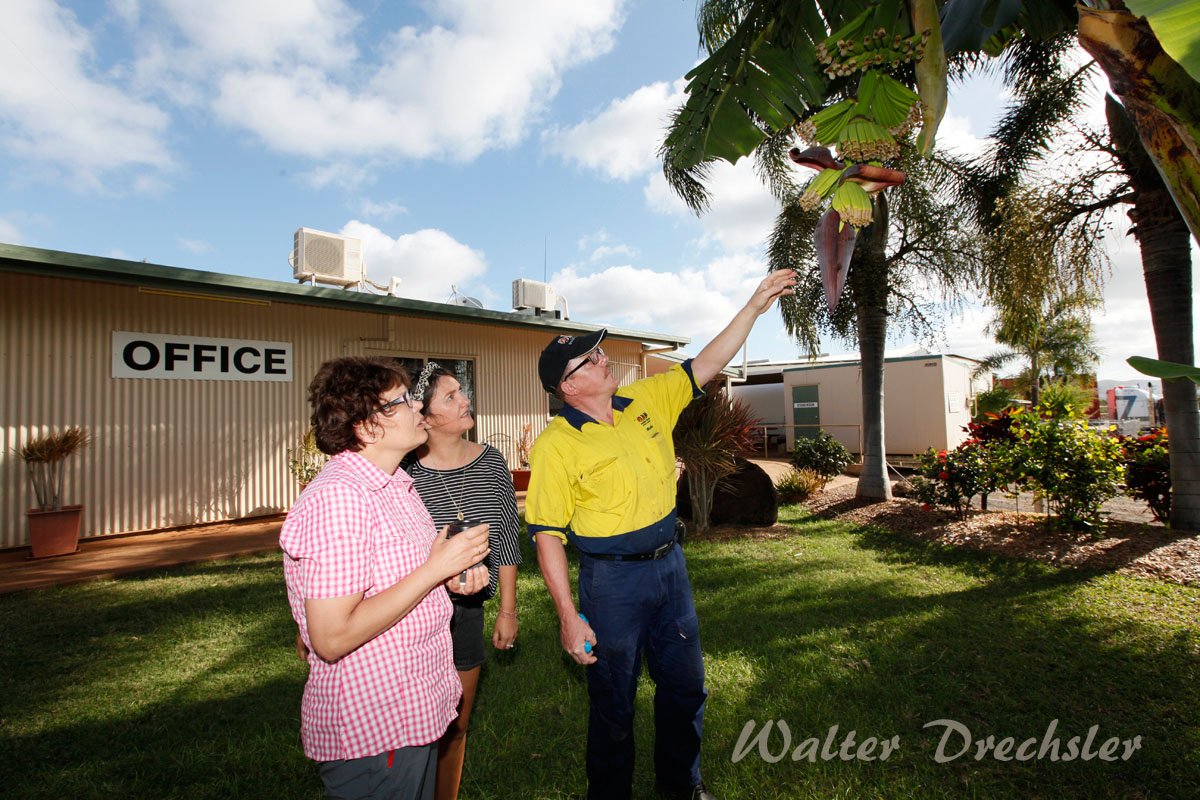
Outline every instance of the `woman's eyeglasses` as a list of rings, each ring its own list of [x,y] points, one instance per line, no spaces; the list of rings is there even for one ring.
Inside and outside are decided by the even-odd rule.
[[[373,413],[381,413],[386,416],[392,416],[401,404],[407,405],[411,410],[414,400],[410,393],[406,393],[378,407]]]
[[[570,378],[576,372],[581,369],[589,363],[598,365],[600,360],[605,354],[602,348],[598,347],[587,355],[583,361],[564,375],[560,380],[560,384]]]

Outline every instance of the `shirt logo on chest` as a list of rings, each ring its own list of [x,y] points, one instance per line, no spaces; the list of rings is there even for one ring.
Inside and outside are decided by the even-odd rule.
[[[641,424],[648,432],[654,432],[654,427],[649,414],[644,412],[636,417],[637,422]]]

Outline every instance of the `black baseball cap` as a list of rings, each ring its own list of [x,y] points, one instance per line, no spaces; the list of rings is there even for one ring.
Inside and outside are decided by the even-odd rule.
[[[592,352],[597,348],[607,335],[607,328],[581,336],[557,336],[544,348],[539,358],[538,370],[543,389],[552,394],[558,386],[569,361]]]

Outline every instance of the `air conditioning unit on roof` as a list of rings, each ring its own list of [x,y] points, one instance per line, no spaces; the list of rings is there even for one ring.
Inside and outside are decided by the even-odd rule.
[[[301,227],[295,232],[292,262],[295,278],[300,281],[308,281],[342,286],[359,285],[363,279],[362,243],[359,239]]]
[[[545,310],[554,308],[558,298],[557,294],[552,286],[547,283],[526,279],[515,279],[512,285],[512,307],[517,310],[526,309]]]

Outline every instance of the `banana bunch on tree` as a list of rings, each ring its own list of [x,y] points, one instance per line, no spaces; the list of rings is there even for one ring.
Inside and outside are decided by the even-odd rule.
[[[892,78],[872,69],[863,74],[857,96],[835,103],[797,125],[799,137],[814,146],[807,149],[792,148],[789,155],[796,164],[820,171],[797,200],[805,210],[815,210],[828,202],[829,206],[820,219],[814,233],[816,252],[829,312],[835,309],[843,289],[854,249],[857,229],[869,225],[873,217],[872,196],[883,189],[903,183],[906,178],[904,172],[883,166],[881,162],[899,156],[899,142],[920,118],[920,104],[916,94]],[[838,149],[838,158],[828,147],[832,145]]]
[[[909,23],[911,18],[908,6],[903,0],[878,0],[837,30],[826,41],[816,44],[816,55],[826,74],[832,77],[851,75],[857,71],[874,66],[923,59],[927,44],[935,33],[927,28],[914,31]]]
[[[798,137],[812,146],[803,151],[794,147],[789,154],[796,163],[820,171],[798,200],[807,211],[829,204],[814,233],[819,266],[828,307],[833,312],[844,287],[858,229],[870,224],[873,216],[872,197],[884,188],[904,183],[905,174],[882,164],[899,156],[900,142],[914,127],[921,125],[916,147],[928,156],[946,104],[946,64],[936,0],[875,0],[816,47],[817,58],[826,74],[835,77],[862,73],[856,96],[833,104],[796,125]],[[875,68],[912,61],[920,95]]]

